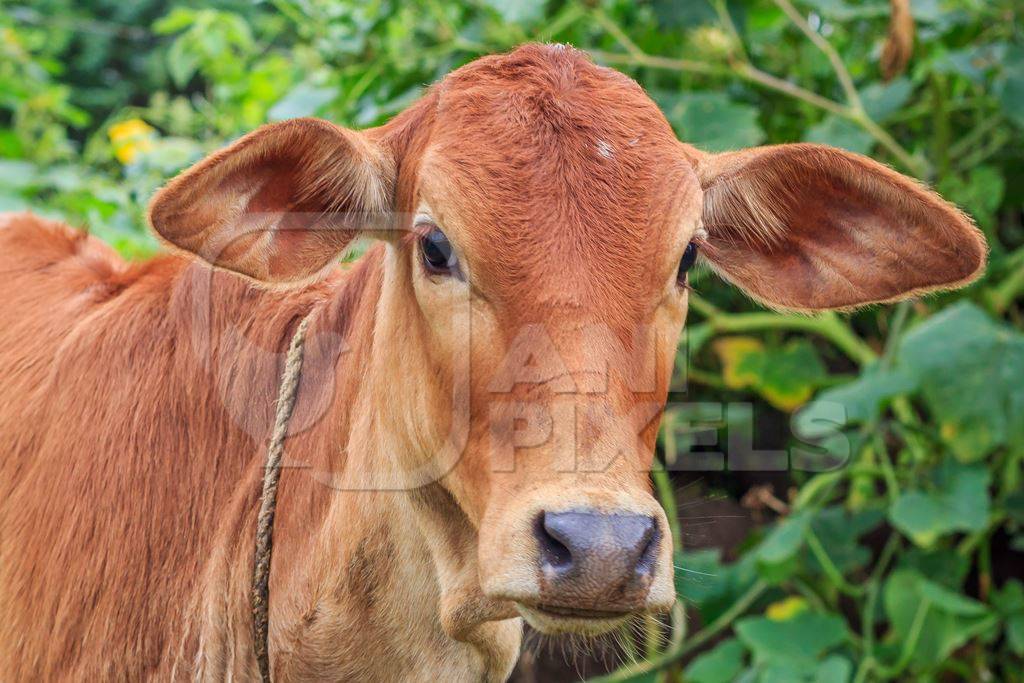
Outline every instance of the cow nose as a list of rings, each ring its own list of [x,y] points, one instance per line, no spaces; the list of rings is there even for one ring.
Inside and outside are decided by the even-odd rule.
[[[655,519],[649,516],[624,513],[602,513],[585,511],[543,512],[538,520],[536,534],[540,549],[539,579],[542,604],[552,606],[607,611],[631,611],[643,605],[653,577],[658,541],[658,531]]]

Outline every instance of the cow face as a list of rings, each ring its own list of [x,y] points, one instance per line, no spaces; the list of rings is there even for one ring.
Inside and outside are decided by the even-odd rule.
[[[984,263],[985,243],[967,218],[920,185],[860,156],[817,145],[785,145],[710,156],[677,141],[659,110],[633,81],[560,46],[526,46],[508,55],[485,58],[451,74],[410,110],[380,129],[357,134],[314,119],[286,122],[261,129],[174,180],[153,202],[151,222],[162,237],[223,267],[266,282],[301,283],[328,269],[358,229],[388,242],[373,339],[382,349],[366,377],[383,385],[372,420],[389,461],[380,465],[406,485],[438,482],[475,541],[479,587],[488,598],[509,602],[542,632],[598,633],[613,627],[632,612],[666,610],[674,601],[670,539],[664,514],[650,492],[648,471],[687,301],[686,274],[699,252],[721,275],[771,307],[800,310],[846,308],[961,284],[976,276]]]

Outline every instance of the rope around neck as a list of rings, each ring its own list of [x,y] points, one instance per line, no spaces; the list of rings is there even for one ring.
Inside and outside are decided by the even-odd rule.
[[[287,434],[287,428],[295,406],[303,359],[303,349],[306,333],[313,313],[309,313],[301,322],[291,340],[278,394],[276,415],[271,439],[268,447],[255,540],[254,566],[251,593],[251,605],[253,620],[254,649],[262,681],[266,683],[271,683],[269,656],[268,610],[269,606],[269,582],[273,544],[273,529],[284,444]]]

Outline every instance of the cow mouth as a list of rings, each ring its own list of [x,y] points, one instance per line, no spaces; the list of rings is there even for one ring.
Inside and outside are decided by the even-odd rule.
[[[547,635],[570,634],[595,636],[614,630],[627,620],[632,613],[621,611],[607,611],[571,608],[539,604],[516,603],[517,610],[532,628]]]

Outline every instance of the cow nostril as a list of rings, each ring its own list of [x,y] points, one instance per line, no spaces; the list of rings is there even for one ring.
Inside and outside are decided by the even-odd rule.
[[[558,529],[549,526],[548,513],[541,513],[537,518],[535,525],[535,533],[540,549],[542,563],[560,570],[566,570],[572,566],[572,554],[565,540],[558,537],[561,535]]]
[[[568,510],[559,512],[544,511],[536,517],[534,531],[538,543],[541,597],[546,604],[578,607],[584,605],[627,610],[633,609],[645,599],[658,563],[659,534],[656,519],[651,516],[627,513],[609,513],[585,510]]]
[[[640,543],[642,550],[638,561],[635,568],[635,572],[638,577],[652,574],[654,570],[658,546],[658,537],[656,524],[652,517],[650,521],[648,529],[644,531]]]

